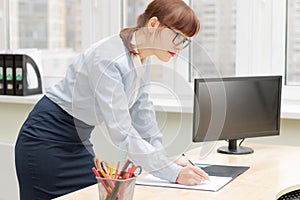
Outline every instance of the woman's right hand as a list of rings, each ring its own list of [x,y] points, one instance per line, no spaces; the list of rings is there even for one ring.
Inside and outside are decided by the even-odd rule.
[[[183,167],[179,173],[178,177],[177,178],[177,182],[181,184],[190,186],[195,185],[197,185],[201,183],[201,181],[209,180],[209,177],[207,173],[198,167],[192,165],[188,165],[184,167]]]

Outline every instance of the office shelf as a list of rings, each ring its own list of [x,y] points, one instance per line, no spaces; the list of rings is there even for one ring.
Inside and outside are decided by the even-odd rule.
[[[42,94],[37,94],[39,95],[22,96],[3,95],[0,95],[0,103],[9,103],[26,104],[34,104],[44,95]]]

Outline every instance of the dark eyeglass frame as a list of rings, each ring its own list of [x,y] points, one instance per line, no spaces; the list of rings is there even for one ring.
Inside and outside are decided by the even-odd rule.
[[[182,34],[178,32],[166,24],[165,23],[161,23],[173,32],[175,33],[175,35],[172,41],[175,46],[178,46],[182,44],[183,45],[182,49],[186,48],[191,42],[191,40]],[[177,43],[175,42],[177,37],[179,36],[183,38],[183,40]]]

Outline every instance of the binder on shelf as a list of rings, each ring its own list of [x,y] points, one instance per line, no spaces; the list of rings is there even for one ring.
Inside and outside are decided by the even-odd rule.
[[[1,60],[3,60],[3,65],[2,74],[0,69],[0,94],[10,95],[23,96],[31,95],[36,94],[42,94],[42,84],[41,75],[38,67],[34,60],[29,56],[25,54],[0,54],[0,67],[1,67]],[[1,90],[1,82],[3,85],[5,89]],[[1,74],[3,75],[3,81],[1,81]]]
[[[14,85],[14,59],[13,55],[5,55],[4,57],[5,75],[5,94],[8,95],[13,95],[15,94]]]
[[[23,81],[23,57],[20,55],[15,55],[15,80],[14,85],[16,89],[16,93],[14,94],[19,95],[23,95],[23,86],[24,88]]]
[[[4,95],[5,93],[5,76],[4,61],[4,56],[1,56],[0,54],[0,95]]]
[[[41,94],[42,92],[42,86],[41,75],[39,71],[38,67],[32,58],[27,55],[21,54],[18,54],[14,55],[14,76],[15,74],[14,81],[15,95],[20,96],[24,96],[36,94]]]

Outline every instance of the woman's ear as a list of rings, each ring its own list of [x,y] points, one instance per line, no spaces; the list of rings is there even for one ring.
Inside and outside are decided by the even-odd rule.
[[[159,25],[160,23],[158,20],[158,18],[154,16],[155,17],[152,17],[148,20],[147,25],[148,28],[151,33],[153,33]]]

